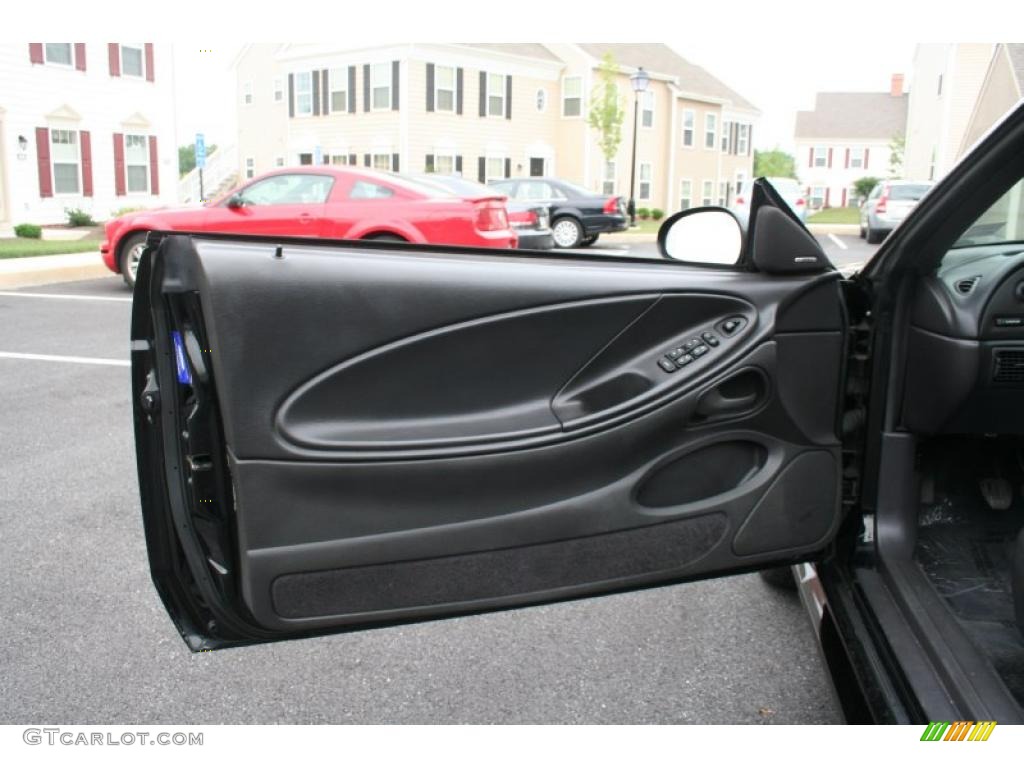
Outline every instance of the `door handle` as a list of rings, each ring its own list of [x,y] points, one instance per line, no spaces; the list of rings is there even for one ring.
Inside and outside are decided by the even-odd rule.
[[[311,223],[312,219],[311,215],[307,213],[299,214],[298,219],[301,224],[307,224]]]
[[[744,410],[753,405],[758,400],[758,394],[754,392],[738,396],[727,396],[723,394],[717,388],[702,396],[697,411],[700,416],[710,416]]]
[[[757,369],[746,369],[721,382],[703,394],[698,402],[695,415],[700,418],[737,414],[753,409],[766,395],[768,388],[764,373]]]

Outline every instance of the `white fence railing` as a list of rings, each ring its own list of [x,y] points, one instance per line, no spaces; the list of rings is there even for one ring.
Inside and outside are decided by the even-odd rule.
[[[207,156],[205,166],[203,170],[203,193],[209,198],[228,178],[238,174],[237,147],[233,145],[218,148]],[[179,180],[178,185],[178,199],[181,204],[201,204],[199,169],[194,169]]]

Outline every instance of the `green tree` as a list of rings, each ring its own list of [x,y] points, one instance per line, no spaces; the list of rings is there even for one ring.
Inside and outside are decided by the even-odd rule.
[[[890,154],[889,163],[889,172],[891,177],[896,178],[902,176],[905,151],[905,137],[901,135],[897,135],[892,138],[889,145]]]
[[[179,176],[181,177],[187,174],[194,169],[196,164],[195,157],[195,143],[178,147],[179,160]],[[217,145],[212,144],[207,146],[206,152],[208,156],[216,150]]]
[[[866,199],[880,180],[875,177],[868,176],[856,180],[853,185],[857,196],[861,199]]]
[[[599,83],[594,87],[591,97],[591,104],[588,116],[588,125],[599,133],[599,145],[605,160],[613,160],[622,141],[622,128],[625,112],[616,81],[618,74],[618,67],[611,53],[606,53],[601,62],[598,75]]]
[[[755,178],[766,177],[789,178],[796,178],[795,161],[793,156],[777,148],[766,151],[754,150],[754,167],[753,172]]]

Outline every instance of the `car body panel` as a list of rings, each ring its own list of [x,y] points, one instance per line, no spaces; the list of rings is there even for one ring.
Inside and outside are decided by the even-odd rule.
[[[601,234],[625,231],[630,226],[622,198],[614,195],[601,195],[584,190],[561,180],[549,177],[522,177],[491,182],[490,186],[508,195],[511,200],[525,202],[542,203],[550,207],[552,223],[561,217],[570,217],[581,223],[583,230],[583,240]],[[608,200],[618,197],[615,211],[611,213],[604,211]]]

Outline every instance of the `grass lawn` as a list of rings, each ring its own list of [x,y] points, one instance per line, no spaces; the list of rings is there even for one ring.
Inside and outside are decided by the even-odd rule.
[[[822,210],[812,215],[807,218],[807,223],[820,224],[859,224],[859,209],[852,207],[836,207]]]
[[[637,218],[637,228],[630,228],[625,232],[639,234],[656,234],[664,220],[664,219],[658,221],[648,220],[644,220]]]
[[[30,238],[0,238],[0,259],[97,251],[99,251],[100,239],[69,240],[45,240]]]

